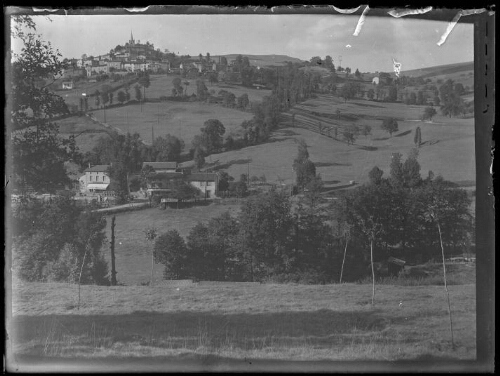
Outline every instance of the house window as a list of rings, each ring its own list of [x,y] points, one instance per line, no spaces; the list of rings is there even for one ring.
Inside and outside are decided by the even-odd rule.
[[[90,181],[92,181],[92,177],[93,178],[91,174],[90,176]]]

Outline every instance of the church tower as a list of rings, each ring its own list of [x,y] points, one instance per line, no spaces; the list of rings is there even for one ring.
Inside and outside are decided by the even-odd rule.
[[[131,30],[131,34],[129,43],[130,45],[134,45],[135,44],[132,32]]]

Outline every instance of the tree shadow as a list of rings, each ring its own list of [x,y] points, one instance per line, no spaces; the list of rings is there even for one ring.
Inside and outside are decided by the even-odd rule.
[[[369,151],[374,151],[378,150],[378,147],[372,146],[358,146],[359,149]]]
[[[316,162],[314,163],[315,167],[323,167],[340,166],[351,166],[351,164],[349,163],[344,163],[326,162]]]
[[[401,137],[409,134],[413,131],[411,130],[407,130],[407,131],[397,134],[394,135],[394,137]]]
[[[111,348],[116,344],[131,344],[170,349],[186,349],[195,350],[201,346],[216,350],[226,346],[243,350],[262,349],[271,344],[276,347],[287,347],[300,346],[329,348],[333,345],[341,346],[362,343],[359,333],[366,332],[372,343],[387,343],[388,339],[381,335],[371,336],[372,333],[381,333],[392,321],[383,316],[380,310],[362,311],[336,311],[325,309],[305,312],[297,311],[288,311],[253,313],[235,313],[229,314],[219,311],[186,311],[160,312],[138,311],[128,314],[79,315],[71,314],[44,315],[40,316],[20,315],[14,318],[12,324],[13,341],[20,345],[33,341],[36,345],[29,350],[32,355],[43,355],[50,345],[64,346],[64,338],[78,339],[76,343],[67,343],[67,350],[71,351],[71,346],[84,346],[92,350],[97,346],[102,349]],[[52,338],[57,344],[45,344],[47,338]]]

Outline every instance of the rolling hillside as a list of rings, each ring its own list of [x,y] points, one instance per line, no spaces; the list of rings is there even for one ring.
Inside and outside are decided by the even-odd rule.
[[[468,73],[474,71],[474,62],[465,62],[467,63],[462,63],[443,65],[411,70],[404,71],[403,74],[410,77],[418,77],[429,78],[437,76],[454,74],[455,73]]]

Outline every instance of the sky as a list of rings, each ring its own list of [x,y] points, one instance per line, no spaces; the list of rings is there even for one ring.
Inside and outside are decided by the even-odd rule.
[[[33,16],[38,32],[67,58],[79,58],[83,55],[103,55],[118,44],[122,45],[129,41],[131,31],[136,41],[153,43],[156,48],[193,56],[209,53],[213,56],[221,54],[267,54],[286,55],[306,60],[314,56],[324,57],[329,54],[337,67],[341,56],[341,66],[366,72],[384,71],[389,72],[393,70],[393,58],[402,64],[402,71],[431,66],[473,61],[473,25],[458,22],[442,46],[436,45],[449,23],[441,21],[413,20],[408,18],[367,17],[358,37],[353,35],[360,16],[338,15],[279,15],[86,15],[50,16],[50,20],[43,16]]]

